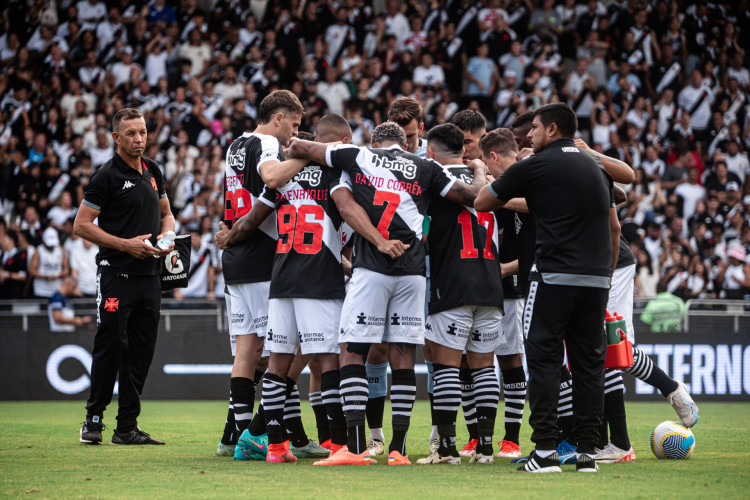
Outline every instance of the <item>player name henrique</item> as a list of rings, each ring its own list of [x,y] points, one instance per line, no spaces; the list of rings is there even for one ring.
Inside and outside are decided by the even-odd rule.
[[[373,176],[369,176],[365,174],[356,173],[354,179],[355,183],[367,185],[377,188],[382,188],[384,187],[389,190],[406,192],[415,195],[421,195],[421,188],[418,183],[418,181],[410,182],[401,181],[396,179],[389,179],[387,180],[381,177]]]
[[[299,189],[290,189],[278,195],[281,200],[291,201],[305,199],[316,200],[320,201],[328,199],[329,191],[324,189],[315,190]]]

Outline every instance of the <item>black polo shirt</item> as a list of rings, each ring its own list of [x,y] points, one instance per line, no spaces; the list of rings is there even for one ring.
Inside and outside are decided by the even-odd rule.
[[[142,158],[142,175],[126,164],[116,152],[112,159],[103,164],[91,177],[84,194],[83,204],[99,211],[98,222],[99,227],[109,234],[126,239],[145,234],[151,234],[151,243],[155,244],[157,235],[161,232],[161,220],[160,199],[167,197],[161,172],[154,161]],[[154,275],[159,273],[159,259],[150,258],[139,259],[127,253],[101,246],[96,258],[100,272],[109,273],[141,275]]]
[[[503,175],[489,186],[490,193],[497,198],[505,201],[518,197],[525,197],[531,213],[536,221],[536,256],[530,279],[556,285],[579,286],[609,288],[612,258],[609,212],[614,205],[613,185],[611,177],[597,165],[593,158],[576,147],[573,139],[563,138],[553,142],[542,151],[516,163],[507,169]]]

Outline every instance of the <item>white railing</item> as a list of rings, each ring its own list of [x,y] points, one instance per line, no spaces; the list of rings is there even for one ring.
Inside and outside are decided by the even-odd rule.
[[[718,316],[723,317],[733,316],[734,331],[736,334],[740,330],[740,317],[750,317],[750,310],[746,309],[750,305],[750,301],[740,300],[708,299],[691,299],[686,302],[685,308],[686,312],[684,322],[684,328],[685,332],[690,332],[690,323],[691,317],[714,317]],[[715,309],[715,306],[725,306],[725,309]],[[712,307],[709,309],[703,309],[699,306],[703,306]]]

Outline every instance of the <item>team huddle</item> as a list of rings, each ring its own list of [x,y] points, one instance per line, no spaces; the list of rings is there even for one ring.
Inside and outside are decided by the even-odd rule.
[[[314,140],[303,140],[297,132],[304,109],[294,94],[284,90],[273,92],[260,103],[257,129],[234,140],[226,153],[225,220],[217,238],[222,257],[233,356],[229,411],[217,454],[245,461],[294,462],[299,457],[320,458],[313,465],[368,465],[387,453],[387,465],[410,465],[405,443],[416,395],[415,354],[420,345],[427,363],[432,425],[428,455],[417,464],[459,464],[463,456],[478,464],[493,464],[494,456],[514,459],[527,472],[558,472],[560,464],[575,463],[578,471],[598,471],[597,463],[635,461],[635,454],[628,439],[620,371],[604,372],[604,306],[625,316],[631,338],[634,259],[614,217],[615,182],[633,182],[630,166],[594,152],[575,137],[575,116],[565,104],[551,104],[516,118],[510,129],[485,130],[485,117],[473,110],[458,111],[449,122],[430,129],[422,141],[422,110],[417,102],[405,96],[389,106],[388,120],[372,130],[372,148],[351,146],[352,130],[345,118],[331,113],[320,120]],[[698,410],[683,385],[671,379],[635,347],[633,366],[623,370],[659,388],[688,428],[697,422]],[[545,191],[543,177],[565,176],[585,187],[575,202],[582,218],[549,217],[565,199]],[[307,365],[310,370],[310,401],[315,414],[319,442],[309,439],[302,424],[297,379]],[[528,386],[523,365],[524,344],[530,377],[528,381],[535,452],[523,457],[518,441]],[[501,390],[493,364],[498,360],[505,399],[505,433],[495,456],[493,436]],[[392,436],[388,444],[382,431],[388,365],[391,371]],[[462,405],[470,440],[460,449],[456,439],[456,418]],[[572,319],[560,319],[581,304],[589,305]],[[256,387],[262,387],[261,405],[253,412]],[[564,341],[573,371],[563,364]]]

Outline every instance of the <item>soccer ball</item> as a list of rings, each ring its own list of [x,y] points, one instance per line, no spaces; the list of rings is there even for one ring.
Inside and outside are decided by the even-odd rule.
[[[652,433],[651,438],[651,450],[658,459],[688,459],[693,453],[695,446],[695,439],[693,434],[689,428],[685,427],[678,422],[672,421],[665,421],[658,425]]]

